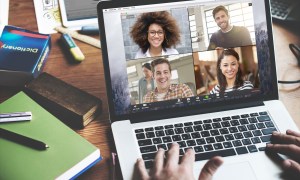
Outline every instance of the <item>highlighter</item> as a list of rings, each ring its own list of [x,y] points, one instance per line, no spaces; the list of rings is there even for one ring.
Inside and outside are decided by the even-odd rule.
[[[71,36],[69,34],[65,33],[66,34],[62,34],[61,38],[65,46],[69,49],[71,54],[75,60],[80,62],[84,60],[85,58],[85,57],[82,52],[79,48],[75,43]]]

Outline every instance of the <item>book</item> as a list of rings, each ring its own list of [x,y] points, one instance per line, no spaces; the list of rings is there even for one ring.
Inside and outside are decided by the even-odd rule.
[[[66,124],[73,128],[81,129],[94,119],[98,115],[100,114],[102,106],[101,100],[96,97],[61,80],[45,72],[40,74],[37,78],[25,85],[25,91],[28,95],[51,113],[61,120]]]
[[[4,27],[2,34],[0,38],[0,85],[4,86],[8,86],[23,87],[26,83],[35,78],[41,73],[46,61],[51,48],[51,36],[47,34],[42,34],[17,27],[8,25]]]
[[[87,169],[101,160],[100,151],[98,148],[90,143],[51,114],[29,97],[22,91],[0,104],[0,113],[24,112],[28,111],[32,111],[32,120],[28,121],[18,122],[0,123],[0,127],[7,130],[29,137],[36,139],[45,143],[50,147],[45,150],[38,150],[7,140],[0,137],[0,167],[1,171],[0,175],[0,179],[20,179],[24,180],[41,179],[72,179],[78,176]]]

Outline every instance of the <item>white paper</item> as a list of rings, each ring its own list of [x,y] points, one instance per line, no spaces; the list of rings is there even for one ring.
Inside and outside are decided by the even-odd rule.
[[[9,6],[9,0],[0,0],[0,38],[4,27],[4,26],[8,24]]]
[[[34,4],[37,22],[38,28],[39,33],[48,34],[56,33],[56,31],[54,29],[55,27],[60,26],[62,25],[61,20],[60,12],[59,9],[58,0],[34,0]]]

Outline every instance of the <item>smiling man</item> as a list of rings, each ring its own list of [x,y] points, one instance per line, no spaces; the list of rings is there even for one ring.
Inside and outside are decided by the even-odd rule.
[[[209,42],[208,50],[219,49],[237,47],[252,45],[252,40],[251,42],[250,34],[247,28],[240,26],[235,26],[230,24],[230,17],[228,13],[228,10],[223,6],[217,6],[213,11],[212,13],[215,21],[220,28],[217,32],[213,33],[210,39],[210,44]]]
[[[194,96],[192,91],[187,85],[183,84],[171,84],[171,68],[170,64],[168,60],[163,58],[158,58],[160,59],[156,59],[151,62],[151,69],[153,73],[153,77],[156,83],[156,88],[152,91],[148,92],[144,97],[143,103],[147,103],[161,101],[173,99],[190,97]]]

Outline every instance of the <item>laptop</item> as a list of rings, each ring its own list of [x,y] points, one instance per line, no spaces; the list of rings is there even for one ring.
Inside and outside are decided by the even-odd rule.
[[[282,170],[279,165],[269,158],[264,151],[273,131],[284,132],[288,129],[298,130],[286,109],[278,97],[278,91],[269,0],[185,0],[133,0],[131,1],[114,1],[100,2],[97,6],[105,76],[111,125],[122,173],[123,179],[132,179],[134,175],[134,168],[137,158],[143,158],[147,168],[151,168],[155,154],[158,148],[168,149],[171,143],[176,142],[180,145],[180,156],[182,156],[187,148],[193,148],[196,153],[196,159],[194,167],[194,174],[196,179],[207,159],[219,155],[224,157],[224,163],[214,176],[215,179],[281,179]],[[157,12],[171,15],[179,28],[180,40],[172,46],[178,53],[170,54],[162,53],[162,57],[135,57],[141,49],[133,39],[132,30],[143,14],[152,12]],[[187,87],[193,92],[193,96],[178,96],[166,100],[162,98],[158,101],[145,101],[146,94],[140,102],[139,95],[139,80],[144,78],[142,67],[145,63],[150,63],[160,58],[167,59],[171,67],[170,83]],[[228,10],[230,17],[230,22],[233,28],[244,26],[249,33],[250,41],[246,44],[226,48],[222,50],[214,49],[207,50],[212,36],[219,28],[214,20],[212,13],[213,9],[221,4]],[[214,88],[218,85],[217,74],[217,60],[221,53],[232,48],[240,57],[239,64],[241,68],[243,80],[252,84],[252,88],[246,88],[236,89],[222,93],[212,93]],[[157,93],[159,84],[155,81],[154,90],[147,93]],[[161,36],[157,31],[150,36]],[[150,35],[146,29],[145,34]]]

